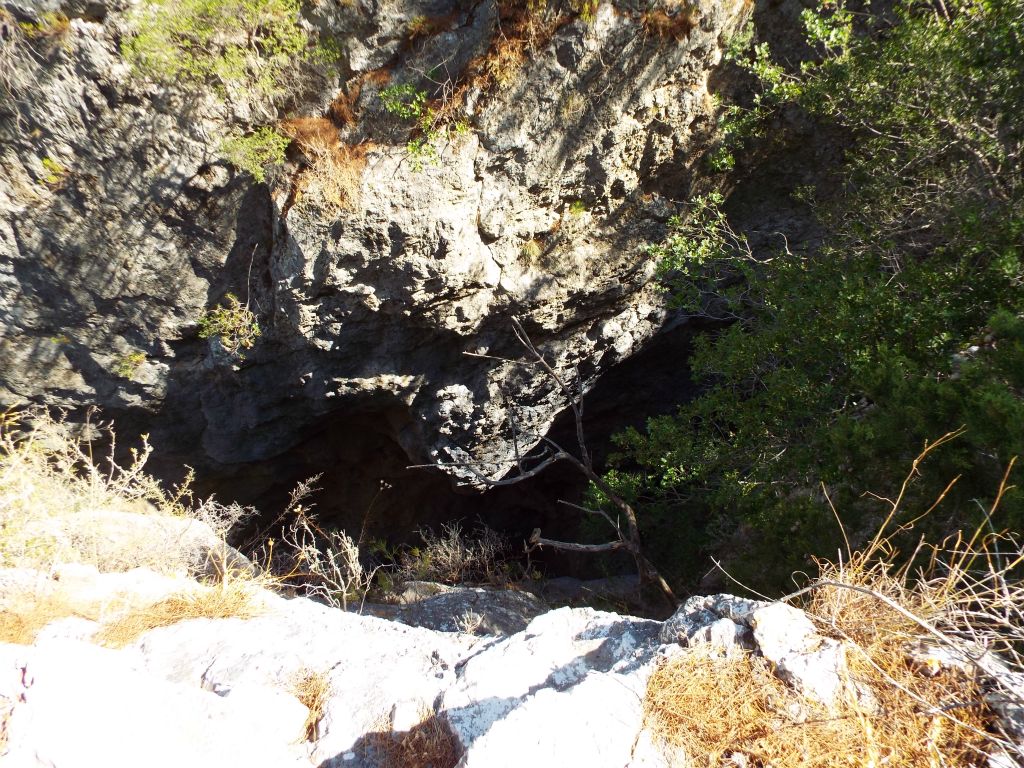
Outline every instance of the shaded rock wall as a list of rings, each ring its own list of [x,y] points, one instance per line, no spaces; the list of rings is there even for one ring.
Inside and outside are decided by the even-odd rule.
[[[695,28],[680,40],[658,37],[643,22],[646,6],[604,3],[589,24],[562,7],[551,11],[552,33],[496,86],[461,92],[474,130],[435,143],[439,161],[418,166],[405,149],[411,125],[385,112],[378,96],[384,81],[412,84],[442,98],[501,37],[511,4],[438,1],[311,6],[307,22],[338,43],[342,61],[303,72],[302,87],[273,104],[243,103],[144,83],[123,62],[116,47],[126,28],[124,5],[60,5],[72,21],[64,41],[19,63],[29,83],[0,105],[0,396],[3,405],[32,401],[73,408],[97,403],[128,431],[149,431],[166,467],[193,464],[207,488],[247,489],[250,499],[273,490],[312,460],[337,491],[327,501],[348,525],[362,518],[383,477],[408,485],[407,463],[477,461],[496,477],[511,468],[515,455],[510,410],[524,431],[542,435],[566,402],[537,369],[496,359],[523,357],[508,320],[516,315],[561,375],[588,391],[603,372],[636,352],[665,321],[644,244],[660,237],[676,200],[685,198],[712,123],[706,81],[746,8],[703,3]],[[231,128],[284,117],[322,117],[328,113],[338,139],[366,156],[348,211],[301,192],[305,160],[296,149],[265,187],[226,166],[215,150]],[[260,319],[262,340],[240,361],[198,337],[197,318],[230,291],[248,300]],[[448,479],[433,476],[383,510],[399,526],[417,517],[417,499]],[[410,44],[409,25],[418,17],[448,19],[431,35]],[[130,376],[118,372],[120,361],[141,351],[146,358]],[[44,5],[7,4],[19,18],[32,19]],[[339,98],[347,101],[353,119],[336,119]]]

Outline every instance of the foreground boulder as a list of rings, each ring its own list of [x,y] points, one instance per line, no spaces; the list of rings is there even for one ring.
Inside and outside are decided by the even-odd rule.
[[[5,643],[0,643],[0,766],[18,768],[116,768],[243,765],[253,768],[432,765],[436,768],[488,768],[529,765],[585,765],[591,768],[685,768],[693,763],[652,726],[645,708],[652,674],[684,655],[694,664],[722,664],[740,653],[767,665],[802,715],[828,706],[827,696],[850,679],[843,653],[833,653],[836,641],[820,636],[801,610],[723,595],[690,599],[667,623],[581,608],[562,608],[535,616],[522,630],[503,638],[427,629],[329,608],[302,598],[286,599],[253,585],[240,617],[185,619],[126,633],[119,613],[151,618],[188,588],[188,580],[143,571],[109,574],[79,566],[58,572],[58,579],[25,571],[0,571],[5,613],[26,602],[15,596],[36,595],[38,608],[61,589],[66,600],[32,636],[15,637],[5,619]],[[232,587],[194,585],[210,599]]]

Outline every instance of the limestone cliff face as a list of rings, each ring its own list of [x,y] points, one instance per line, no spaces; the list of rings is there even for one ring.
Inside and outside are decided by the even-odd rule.
[[[490,475],[508,470],[514,457],[509,408],[526,431],[544,432],[566,400],[536,369],[494,359],[524,357],[509,323],[516,316],[561,375],[588,390],[604,370],[636,351],[664,322],[644,244],[661,236],[675,200],[685,197],[712,123],[706,81],[745,8],[703,2],[690,34],[659,35],[646,4],[602,3],[590,21],[561,8],[546,38],[490,88],[467,87],[456,94],[470,116],[471,130],[435,140],[436,162],[418,162],[405,148],[411,126],[383,110],[379,92],[387,81],[431,88],[443,101],[506,32],[510,4],[435,2],[321,3],[306,9],[307,23],[336,40],[341,62],[305,73],[302,86],[275,104],[255,105],[153,85],[133,74],[117,50],[126,25],[125,4],[75,1],[58,7],[72,20],[63,41],[17,61],[19,75],[0,107],[0,396],[4,404],[30,400],[71,407],[94,403],[152,433],[157,444],[201,466],[236,467],[280,455],[326,424],[345,422],[353,444],[368,446],[366,430],[395,446],[406,463],[461,460],[487,461]],[[305,156],[296,148],[263,186],[218,158],[217,147],[230,130],[260,122],[328,115],[341,145],[360,147],[357,180],[343,209],[304,192]],[[197,319],[229,291],[249,301],[264,333],[242,361],[198,336]],[[58,5],[12,0],[5,5],[15,18],[29,20]],[[410,43],[409,28],[418,18],[444,20]]]

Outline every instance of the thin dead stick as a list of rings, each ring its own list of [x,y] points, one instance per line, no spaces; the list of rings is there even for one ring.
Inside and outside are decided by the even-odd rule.
[[[887,596],[869,588],[830,580],[820,580],[807,587],[780,598],[779,602],[787,602],[795,598],[826,586],[849,590],[873,597],[921,628],[958,654],[965,661],[974,666],[987,676],[996,680],[1010,691],[1014,698],[1024,704],[1024,687],[1011,685],[1006,680],[1006,671],[998,661],[986,650],[976,655],[964,649],[960,643]]]

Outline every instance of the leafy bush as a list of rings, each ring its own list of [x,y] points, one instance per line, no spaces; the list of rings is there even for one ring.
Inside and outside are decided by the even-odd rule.
[[[427,92],[409,83],[393,85],[383,89],[380,93],[380,98],[386,111],[405,119],[419,120],[426,110]]]
[[[220,154],[229,162],[241,170],[248,172],[257,181],[261,183],[265,182],[265,166],[270,165],[278,165],[284,162],[286,149],[290,143],[290,139],[280,134],[273,128],[264,126],[247,136],[237,136],[226,139],[220,146]]]
[[[199,319],[199,337],[203,339],[217,338],[226,351],[232,354],[241,355],[241,351],[253,347],[261,332],[256,316],[249,310],[247,305],[243,306],[235,295],[229,293],[225,295],[226,306],[222,306],[206,311]]]
[[[146,362],[146,354],[140,351],[135,351],[119,357],[115,362],[112,371],[119,377],[128,379],[132,379],[139,369]]]
[[[1024,126],[1013,116],[1024,114],[1024,17],[1017,2],[963,0],[948,6],[949,17],[905,7],[898,12],[899,24],[855,36],[846,11],[805,16],[811,40],[821,55],[795,75],[786,74],[759,45],[747,63],[763,83],[757,112],[742,113],[756,126],[772,109],[797,107],[851,136],[838,194],[821,200],[805,193],[826,234],[819,248],[791,253],[781,232],[779,251],[755,260],[743,236],[732,231],[717,198],[697,199],[689,216],[657,250],[662,259],[662,276],[682,307],[732,323],[722,331],[699,338],[691,364],[705,391],[673,416],[650,420],[646,432],[632,431],[619,438],[625,456],[614,479],[623,492],[646,503],[647,536],[671,563],[685,552],[692,573],[702,566],[695,550],[715,549],[745,530],[748,545],[746,577],[766,588],[780,585],[814,553],[835,552],[839,534],[820,483],[825,482],[852,532],[870,530],[875,509],[859,496],[861,477],[894,484],[893,467],[902,466],[926,441],[965,425],[963,435],[943,448],[907,492],[920,503],[951,478],[961,478],[949,491],[944,514],[928,524],[942,533],[970,523],[984,514],[974,500],[987,498],[1010,458],[1024,452],[1024,273],[1021,245],[1024,228]],[[1010,490],[995,525],[1019,528],[1024,521],[1024,494]]]
[[[448,139],[462,134],[469,130],[469,124],[463,119],[453,121],[446,104],[439,109],[428,101],[427,92],[408,83],[389,86],[380,92],[380,98],[386,111],[390,113],[415,122],[412,136],[407,143],[407,152],[415,170],[421,170],[425,163],[436,164],[438,160],[438,153],[434,143],[439,140]]]
[[[136,69],[160,82],[213,83],[224,89],[241,86],[263,96],[278,93],[285,74],[295,63],[311,56],[307,35],[300,23],[300,0],[154,0],[137,7],[131,18],[135,30],[122,44],[122,53]]]

